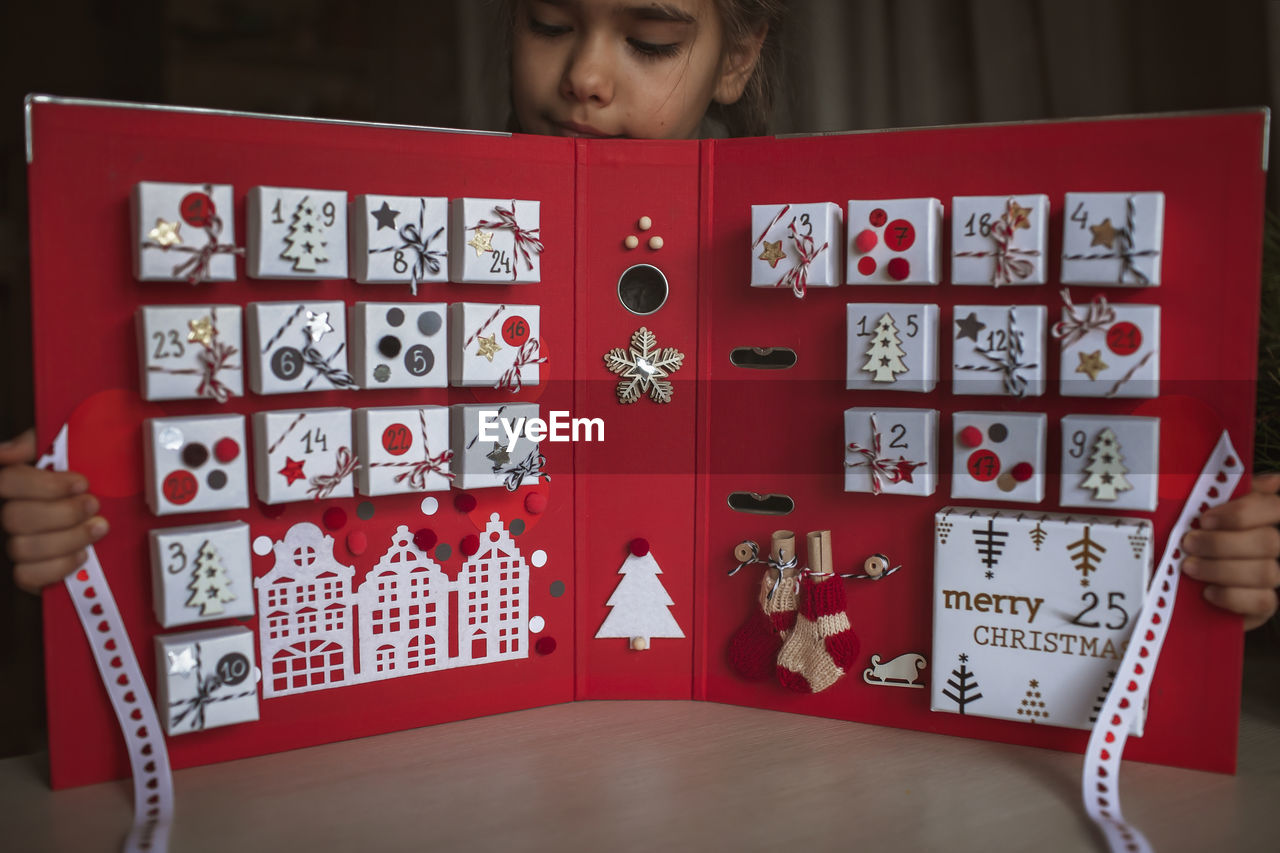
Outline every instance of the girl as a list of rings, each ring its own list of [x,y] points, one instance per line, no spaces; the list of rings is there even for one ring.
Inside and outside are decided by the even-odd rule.
[[[732,136],[765,134],[779,49],[778,38],[787,3],[781,0],[509,0],[502,5],[511,39],[513,129],[531,133],[594,138],[686,138],[709,134],[708,118]],[[83,475],[37,471],[29,465],[37,456],[32,432],[0,446],[0,498],[5,500],[2,517],[18,585],[32,593],[72,572],[86,557],[84,548],[106,534],[108,527]],[[1246,630],[1262,624],[1277,610],[1280,546],[1280,474],[1255,477],[1252,494],[1207,512],[1182,544],[1189,555],[1182,567],[1189,576],[1206,582],[1205,596],[1212,604],[1243,615]]]

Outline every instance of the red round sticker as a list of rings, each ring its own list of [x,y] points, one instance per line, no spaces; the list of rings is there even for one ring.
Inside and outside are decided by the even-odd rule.
[[[860,274],[868,277],[874,274],[877,268],[877,264],[874,258],[870,256],[864,256],[859,259],[857,267]]]
[[[869,221],[872,226],[878,228],[885,224],[887,220],[887,214],[885,210],[881,208],[874,208],[869,215]]]
[[[520,346],[528,340],[530,332],[528,324],[524,318],[515,314],[504,322],[502,328],[502,336],[504,341],[511,346]]]
[[[1108,330],[1106,339],[1109,349],[1116,354],[1123,356],[1131,355],[1139,349],[1142,343],[1142,332],[1136,325],[1130,322],[1125,321],[1113,324]]]
[[[1000,461],[994,452],[984,449],[979,449],[970,455],[967,461],[967,470],[974,479],[984,482],[993,480],[1000,474]]]
[[[412,444],[412,434],[406,425],[396,423],[387,427],[382,434],[382,447],[390,454],[394,456],[402,455],[408,451]]]
[[[175,470],[165,477],[162,488],[165,499],[172,504],[179,505],[187,504],[196,496],[198,489],[198,483],[193,474],[185,470]]]
[[[886,226],[884,238],[886,244],[891,250],[899,252],[906,251],[914,244],[916,237],[914,226],[907,219],[895,219]]]
[[[215,213],[215,206],[210,196],[202,192],[193,192],[185,195],[180,204],[180,213],[184,221],[191,226],[202,228],[211,224]]]

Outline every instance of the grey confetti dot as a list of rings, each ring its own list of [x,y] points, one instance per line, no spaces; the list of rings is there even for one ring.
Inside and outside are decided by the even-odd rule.
[[[375,505],[370,501],[362,501],[357,507],[357,516],[363,520],[369,520],[375,515]]]
[[[554,598],[562,597],[566,591],[566,585],[561,581],[555,581],[550,584],[550,595]]]
[[[449,559],[451,552],[451,547],[447,544],[438,544],[435,550],[435,559],[443,561]]]
[[[378,364],[373,371],[373,378],[380,383],[385,383],[391,378],[391,371],[388,365],[384,364]]]

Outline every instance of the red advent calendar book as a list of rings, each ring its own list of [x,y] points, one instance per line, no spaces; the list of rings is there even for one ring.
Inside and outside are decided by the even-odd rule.
[[[28,111],[37,427],[47,445],[65,425],[69,468],[86,474],[113,529],[96,549],[178,768],[575,699],[701,699],[1079,752],[1131,638],[1154,567],[1204,461],[1223,429],[1247,461],[1252,443],[1266,111],[719,141],[603,141],[480,134],[35,98]],[[1178,594],[1162,660],[1127,757],[1228,773],[1234,769],[1242,641],[1239,621],[1208,606],[1190,581]],[[122,737],[65,588],[44,595],[52,783],[59,788],[126,774]]]

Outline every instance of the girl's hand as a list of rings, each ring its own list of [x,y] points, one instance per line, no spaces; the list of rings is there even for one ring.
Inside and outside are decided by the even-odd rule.
[[[1205,582],[1204,596],[1209,603],[1244,616],[1244,630],[1250,630],[1263,624],[1277,611],[1278,601],[1276,587],[1280,585],[1280,532],[1276,526],[1280,521],[1280,473],[1254,476],[1250,494],[1209,510],[1201,516],[1200,529],[1191,531],[1184,537],[1182,544],[1187,555],[1181,569],[1190,577]]]
[[[33,594],[73,572],[87,557],[86,547],[104,536],[109,528],[107,521],[98,515],[99,501],[87,493],[88,482],[81,474],[40,470],[31,466],[37,457],[34,430],[28,430],[16,438],[0,444],[0,523],[8,536],[7,551],[14,564],[14,578],[17,586]]]

